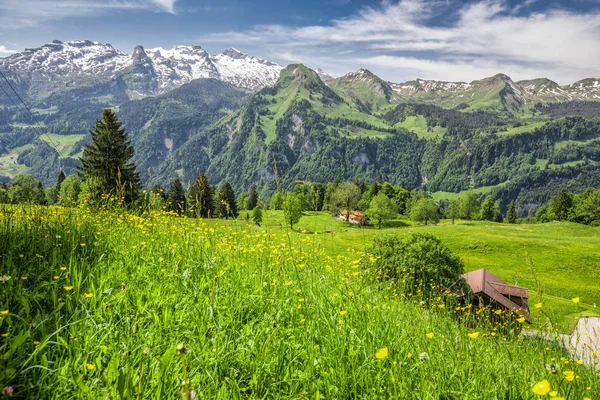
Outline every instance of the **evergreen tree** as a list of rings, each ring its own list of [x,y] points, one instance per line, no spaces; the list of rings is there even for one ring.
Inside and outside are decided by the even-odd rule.
[[[563,188],[556,196],[552,197],[549,203],[548,209],[548,213],[550,218],[555,220],[560,221],[568,220],[573,209],[574,205],[574,197],[572,193],[568,192]]]
[[[183,186],[181,180],[177,178],[173,182],[171,188],[169,192],[167,203],[167,209],[170,211],[175,211],[178,215],[182,215],[186,210],[186,198]]]
[[[516,207],[515,202],[516,201],[512,200],[509,205],[508,211],[507,214],[507,222],[511,224],[515,224],[517,219]]]
[[[222,186],[218,194],[217,199],[217,208],[221,217],[225,217],[227,219],[231,216],[235,219],[238,215],[237,206],[236,201],[235,194],[232,187],[229,182],[225,182]]]
[[[249,191],[249,193],[247,203],[247,209],[249,210],[253,210],[257,207],[258,203],[258,194],[255,186],[252,186]]]
[[[59,191],[62,183],[66,178],[66,176],[63,170],[61,169],[57,177],[57,182],[55,188],[56,186],[57,191]]]
[[[490,195],[488,195],[485,200],[482,206],[481,210],[480,219],[482,220],[489,221],[493,221],[495,220],[495,216],[496,204],[494,197]]]
[[[188,204],[188,208],[192,214],[196,217],[209,218],[210,214],[214,212],[214,189],[209,183],[205,174],[201,174],[190,189]]]
[[[140,186],[140,178],[135,165],[131,160],[134,154],[134,150],[128,135],[115,113],[109,109],[104,109],[102,119],[98,120],[90,132],[92,143],[84,146],[83,155],[80,159],[81,165],[77,169],[84,179],[94,178],[96,185],[92,200],[98,200],[104,194],[111,194],[126,204],[129,204],[138,198]]]
[[[252,214],[252,219],[254,223],[259,227],[262,222],[262,209],[258,206],[257,206],[253,209]]]

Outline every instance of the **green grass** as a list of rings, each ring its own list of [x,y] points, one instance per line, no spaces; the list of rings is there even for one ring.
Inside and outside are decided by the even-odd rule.
[[[49,144],[58,151],[60,157],[68,157],[76,143],[83,139],[86,135],[82,134],[61,135],[53,134],[45,134],[40,136],[40,139],[44,141]]]
[[[532,132],[537,128],[541,127],[547,122],[541,121],[531,122],[521,126],[508,128],[506,131],[502,131],[498,132],[498,136],[509,136]]]
[[[57,113],[58,111],[58,107],[56,106],[51,106],[51,107],[43,109],[41,108],[32,108],[31,111],[39,115],[52,115]]]
[[[35,128],[37,129],[41,127],[46,127],[45,123],[43,121],[33,125],[25,123],[12,123],[9,125],[15,128]]]
[[[584,272],[593,261],[580,254],[597,255],[597,231],[568,224],[530,226],[468,225],[377,229],[347,226],[324,213],[310,213],[298,223],[299,233],[281,227],[281,212],[267,212],[262,228],[248,225],[244,221],[194,220],[157,214],[143,217],[118,213],[95,214],[83,209],[3,206],[0,210],[0,276],[10,276],[0,291],[0,353],[0,386],[12,386],[18,398],[180,398],[182,387],[195,391],[197,397],[218,399],[321,398],[509,399],[532,398],[531,386],[546,378],[560,394],[581,398],[600,389],[596,371],[569,361],[565,351],[542,340],[529,339],[499,330],[485,318],[475,324],[467,311],[456,313],[450,298],[443,309],[441,298],[428,305],[406,299],[388,282],[379,283],[358,265],[363,248],[378,234],[429,230],[439,234],[469,267],[481,262],[492,268],[512,268],[525,283],[527,267],[519,267],[523,247],[529,249],[544,286],[551,283],[541,271],[551,267],[555,285],[571,285],[586,304],[593,294],[584,292],[595,278]],[[574,370],[580,378],[571,383],[565,381],[562,371]],[[575,278],[570,266],[576,261],[587,280]],[[546,364],[555,364],[560,372],[555,376],[545,369]],[[177,356],[176,346],[181,343],[189,352]],[[384,347],[390,352],[381,360],[375,356]],[[480,332],[477,339],[468,338],[469,332]],[[558,279],[567,276],[577,284]],[[554,256],[554,265],[545,264]]]
[[[432,139],[436,140],[439,139],[446,133],[447,129],[439,126],[436,126],[430,129],[427,126],[427,121],[425,117],[421,115],[416,116],[410,116],[400,123],[396,124],[395,127],[401,127],[413,132],[420,138]]]
[[[432,197],[435,201],[439,201],[445,199],[450,200],[454,200],[458,199],[466,193],[466,191],[462,191],[457,193],[455,192],[449,192],[440,191],[431,193]],[[483,186],[476,188],[470,189],[475,193],[479,193],[486,194],[490,192],[494,189],[506,185],[509,181],[495,185],[487,186]]]
[[[600,134],[592,136],[591,136],[582,140],[566,140],[560,141],[555,143],[554,148],[555,150],[559,150],[566,147],[570,145],[584,146],[589,143],[593,141],[598,139],[600,136]]]
[[[33,145],[29,144],[22,146],[18,147],[11,150],[8,154],[0,155],[0,175],[7,176],[12,179],[18,175],[26,173],[31,169],[23,164],[18,164],[18,158],[19,154],[28,149],[33,147]]]

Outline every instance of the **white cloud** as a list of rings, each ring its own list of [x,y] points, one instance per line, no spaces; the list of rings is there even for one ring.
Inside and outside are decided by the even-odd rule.
[[[4,45],[0,45],[0,56],[8,56],[8,55],[16,53],[17,51],[9,49],[5,46]]]
[[[40,0],[0,0],[0,30],[35,27],[47,21],[64,19],[71,17],[82,17],[99,15],[116,10],[132,10],[175,13],[174,7],[177,0],[60,0],[56,1]]]
[[[535,0],[528,0],[519,6],[511,8],[502,0],[481,0],[475,3],[451,2],[432,0],[401,0],[396,2],[383,1],[379,7],[367,7],[356,15],[343,19],[334,20],[327,24],[297,27],[280,25],[268,25],[256,26],[246,31],[217,33],[198,38],[203,43],[223,43],[240,46],[261,47],[275,59],[283,52],[306,57],[306,64],[312,59],[334,65],[355,68],[363,67],[368,62],[388,68],[384,77],[391,80],[410,79],[415,77],[471,80],[498,72],[512,73],[515,80],[543,76],[565,83],[593,75],[600,76],[600,16],[599,12],[579,13],[551,9],[522,15]],[[447,25],[434,24],[435,20],[453,21]],[[353,49],[353,57],[344,53]]]

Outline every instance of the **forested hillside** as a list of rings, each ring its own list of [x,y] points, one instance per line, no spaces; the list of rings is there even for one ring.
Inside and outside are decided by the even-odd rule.
[[[101,87],[92,98],[89,90],[60,92],[35,109],[36,124],[24,113],[15,115],[7,105],[0,108],[0,174],[5,182],[21,173],[31,173],[45,185],[53,184],[59,168],[72,174],[90,128],[103,107],[113,106],[131,135],[136,152],[134,158],[143,180],[168,187],[176,177],[186,185],[205,172],[214,185],[228,180],[237,191],[255,185],[263,197],[278,190],[290,190],[297,181],[325,182],[357,179],[386,182],[409,189],[417,188],[434,193],[436,199],[451,198],[466,190],[494,194],[505,213],[510,200],[516,200],[520,216],[525,216],[563,188],[577,193],[600,184],[600,103],[590,101],[550,102],[544,97],[534,103],[531,99],[534,82],[520,82],[529,92],[503,75],[459,86],[449,83],[421,94],[431,82],[417,81],[414,89],[394,87],[366,69],[323,83],[317,72],[298,64],[283,69],[276,84],[253,94],[218,80],[200,79],[158,96],[132,101],[121,101],[114,96],[118,89],[103,97]],[[479,100],[459,101],[452,93],[466,90]]]

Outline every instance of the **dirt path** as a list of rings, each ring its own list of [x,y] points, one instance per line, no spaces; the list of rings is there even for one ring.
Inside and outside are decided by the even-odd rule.
[[[600,318],[596,317],[580,318],[574,331],[571,335],[560,335],[561,339],[572,355],[575,360],[583,360],[586,365],[595,365],[600,368]]]
[[[550,341],[560,341],[570,353],[574,360],[581,360],[587,365],[594,365],[600,370],[600,317],[590,317],[588,318],[581,318],[578,322],[576,327],[571,335],[560,334],[558,337],[537,331],[524,329],[522,333],[524,336],[537,337],[543,338]]]

